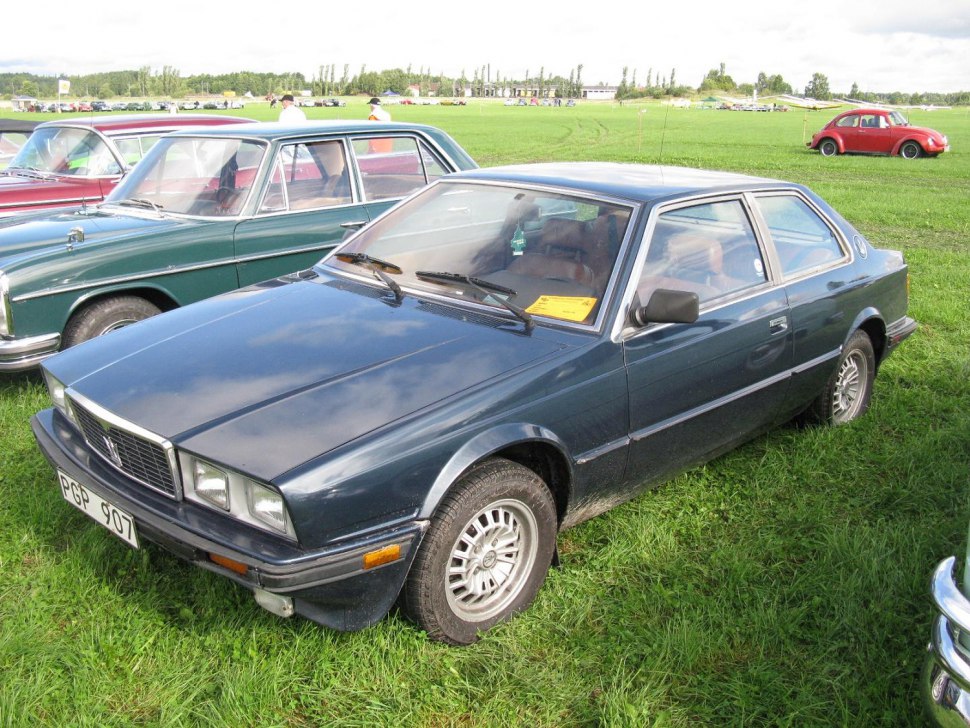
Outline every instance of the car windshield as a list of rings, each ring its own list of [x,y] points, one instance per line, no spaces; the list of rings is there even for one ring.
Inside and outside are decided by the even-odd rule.
[[[890,126],[908,126],[909,124],[908,120],[898,111],[890,111],[889,114]]]
[[[265,153],[265,145],[251,141],[223,138],[165,137],[156,144],[146,156],[106,199],[104,205],[135,206],[150,208],[160,212],[208,217],[234,216],[239,214],[248,196]]]
[[[9,172],[21,171],[62,176],[91,177],[122,174],[122,167],[102,137],[90,130],[66,127],[37,128],[7,167]]]
[[[561,193],[490,184],[443,182],[429,188],[365,229],[324,264],[353,274],[370,276],[361,267],[373,267],[377,260],[383,272],[404,288],[417,289],[513,311],[523,319],[539,316],[575,323],[595,324],[614,269],[632,212],[628,206]]]

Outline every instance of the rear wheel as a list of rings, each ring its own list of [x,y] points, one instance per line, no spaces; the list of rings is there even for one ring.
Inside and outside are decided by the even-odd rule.
[[[402,610],[434,639],[454,644],[469,644],[477,640],[479,634],[531,604],[551,564],[557,529],[556,509],[549,489],[536,474],[524,467],[503,459],[493,459],[480,464],[456,484],[443,500],[422,543],[402,593]]]
[[[900,148],[899,154],[906,159],[914,159],[920,157],[922,154],[922,149],[918,143],[914,141],[906,141]]]
[[[832,138],[825,138],[818,144],[818,148],[822,156],[835,156],[840,152],[837,144]]]
[[[148,301],[137,296],[116,296],[98,301],[82,309],[71,317],[65,330],[63,338],[63,348],[67,348],[160,313],[160,309]]]
[[[864,331],[856,331],[849,340],[839,360],[837,368],[830,378],[825,388],[813,404],[810,411],[815,419],[826,424],[838,425],[846,423],[859,417],[867,411],[871,397],[875,372],[875,356],[871,341]]]

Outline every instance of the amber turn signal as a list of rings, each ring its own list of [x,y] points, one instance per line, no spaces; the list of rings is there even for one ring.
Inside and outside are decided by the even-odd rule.
[[[241,575],[245,575],[248,570],[248,566],[245,564],[213,553],[209,553],[208,556],[211,561],[223,567]]]
[[[364,570],[371,569],[398,560],[401,556],[401,547],[397,544],[393,544],[385,547],[378,550],[366,553],[363,558],[363,566]]]

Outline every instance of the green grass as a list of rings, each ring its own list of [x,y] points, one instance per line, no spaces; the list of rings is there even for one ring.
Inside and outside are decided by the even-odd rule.
[[[822,193],[875,244],[904,250],[912,270],[911,313],[922,326],[881,369],[870,414],[842,429],[784,427],[560,536],[563,567],[552,573],[531,609],[465,650],[436,645],[396,614],[360,633],[340,634],[301,620],[281,620],[259,609],[246,591],[150,547],[134,552],[62,501],[51,470],[34,446],[27,419],[47,401],[37,376],[3,377],[0,393],[0,725],[506,726],[921,725],[918,680],[933,610],[928,594],[928,576],[939,559],[962,551],[970,517],[970,328],[966,295],[970,287],[970,116],[966,109],[912,114],[913,120],[947,132],[954,152],[937,159],[841,157],[828,160],[806,150],[802,141],[831,117],[829,113],[758,114],[589,104],[573,108],[512,108],[474,102],[468,107],[394,107],[395,119],[434,123],[451,132],[482,165],[556,159],[637,161],[727,169],[804,182]],[[363,117],[367,108],[359,98],[343,109],[311,109],[310,118]],[[253,105],[245,114],[275,119],[269,108]]]

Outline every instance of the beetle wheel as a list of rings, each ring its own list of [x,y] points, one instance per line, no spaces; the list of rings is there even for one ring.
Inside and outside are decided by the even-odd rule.
[[[819,152],[823,156],[835,156],[840,152],[837,144],[832,138],[825,138],[818,145]]]
[[[454,486],[441,502],[419,551],[402,593],[401,605],[405,613],[435,639],[454,644],[470,644],[478,639],[478,634],[527,607],[533,600],[544,579],[552,560],[557,524],[555,506],[550,492],[543,481],[527,468],[506,460],[494,459],[480,464]]]
[[[909,159],[914,159],[919,158],[922,154],[922,149],[918,143],[914,141],[906,141],[900,148],[899,154],[904,158]]]

